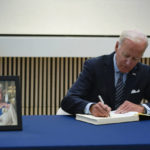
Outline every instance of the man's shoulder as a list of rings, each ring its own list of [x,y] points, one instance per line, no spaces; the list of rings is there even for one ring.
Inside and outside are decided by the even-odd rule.
[[[150,72],[150,66],[146,64],[140,63],[138,64],[141,71],[144,72],[142,71]]]
[[[85,62],[92,64],[106,63],[110,61],[112,61],[112,60],[114,53],[112,53],[108,55],[97,56],[97,57],[90,58]]]
[[[141,62],[137,64],[140,66],[138,67],[148,70],[150,69],[150,66],[147,64],[145,64]]]
[[[135,72],[133,73],[138,73],[138,75],[144,77],[145,79],[149,78],[150,74],[150,66],[146,64],[144,64],[140,62],[137,64],[137,65],[131,72],[131,73]]]

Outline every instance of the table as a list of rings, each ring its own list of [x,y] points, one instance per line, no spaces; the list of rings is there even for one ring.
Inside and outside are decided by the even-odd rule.
[[[119,149],[128,150],[146,150],[150,149],[150,131],[149,133],[150,125],[150,120],[146,121],[134,122],[115,124],[99,125],[94,125],[79,121],[75,120],[74,116],[52,116],[23,116],[23,131],[0,131],[0,149],[21,149],[32,150],[36,149],[55,150],[121,150]]]

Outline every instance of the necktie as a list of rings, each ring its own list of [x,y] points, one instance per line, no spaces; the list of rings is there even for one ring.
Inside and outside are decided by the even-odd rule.
[[[123,74],[121,73],[119,73],[120,75],[116,85],[116,91],[115,95],[116,93],[115,98],[115,108],[117,109],[123,102],[123,93],[125,85],[124,86],[123,79]]]

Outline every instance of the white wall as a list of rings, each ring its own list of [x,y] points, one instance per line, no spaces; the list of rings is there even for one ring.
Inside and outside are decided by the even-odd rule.
[[[138,29],[144,32],[145,34],[150,35],[150,0],[0,0],[0,34],[48,34],[61,35],[59,34],[68,35],[119,35],[122,30],[129,29]]]
[[[9,34],[12,35],[16,34],[23,35],[89,35],[120,35],[122,30],[131,29],[137,29],[143,32],[148,35],[150,35],[150,0],[0,0],[0,35],[5,35]],[[53,57],[62,56],[66,57],[69,56],[73,57],[80,56],[91,56],[91,57],[110,53],[114,50],[115,42],[118,38],[100,37],[84,37],[76,36],[78,37],[48,36],[15,36],[0,36],[0,56],[48,56]],[[150,50],[149,46],[144,56],[149,57],[150,55]]]
[[[87,57],[92,57],[110,53],[114,51],[115,43],[118,38],[116,37],[54,37],[52,36],[48,37],[28,36],[22,37],[24,36],[1,36],[0,39],[0,56],[17,56],[42,57],[76,57],[80,56]],[[150,45],[145,53],[143,57],[150,57]],[[149,44],[150,42],[150,37],[149,39]]]

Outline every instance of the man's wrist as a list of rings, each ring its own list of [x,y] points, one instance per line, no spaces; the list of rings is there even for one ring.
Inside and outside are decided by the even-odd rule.
[[[88,103],[85,108],[84,111],[85,114],[91,114],[90,109],[91,105],[93,105],[93,103]]]

